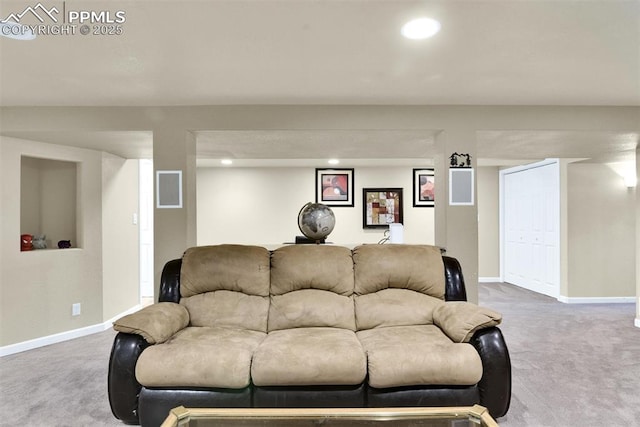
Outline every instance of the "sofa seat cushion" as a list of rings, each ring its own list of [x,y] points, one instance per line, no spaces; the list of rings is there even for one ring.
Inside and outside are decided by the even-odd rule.
[[[267,335],[265,333],[247,330],[216,327],[187,327],[176,334],[165,343],[148,347],[142,352],[136,365],[136,380],[145,387],[194,387],[243,388],[249,385],[252,354]]]
[[[271,332],[255,352],[251,372],[253,383],[258,386],[300,386],[323,385],[353,385],[362,383],[366,375],[366,358],[362,347],[353,331],[336,328],[315,327],[280,330]]]
[[[469,344],[452,342],[436,325],[422,325],[420,326],[397,326],[373,329],[357,332],[357,336],[367,353],[369,385],[375,388],[381,388],[424,385],[473,385],[479,382],[483,373],[481,360],[476,350]]]

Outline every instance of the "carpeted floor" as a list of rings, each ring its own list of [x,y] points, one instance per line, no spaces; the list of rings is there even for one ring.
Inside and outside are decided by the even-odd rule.
[[[634,328],[635,304],[568,305],[508,284],[480,284],[480,303],[503,313],[504,319],[501,327],[511,354],[513,370],[513,392],[510,412],[498,421],[501,427],[547,427],[592,426],[623,427],[640,425],[640,328]],[[0,426],[123,426],[110,412],[106,391],[107,364],[114,331],[106,332],[54,345],[0,358]]]
[[[640,329],[633,326],[635,311],[635,304],[564,304],[550,298],[507,284],[480,284],[479,302],[503,313],[503,323],[501,327],[511,354],[513,383],[511,407],[507,415],[498,421],[501,427],[531,426],[536,427],[594,426],[623,427],[640,425],[640,394],[637,389],[640,384]]]

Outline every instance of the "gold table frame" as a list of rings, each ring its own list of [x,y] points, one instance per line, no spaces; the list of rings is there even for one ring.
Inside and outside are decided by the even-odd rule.
[[[438,420],[444,417],[461,416],[477,422],[481,427],[499,427],[497,423],[491,416],[486,408],[480,405],[453,407],[410,407],[388,408],[186,408],[182,406],[172,409],[161,427],[176,427],[187,426],[191,420],[202,420],[214,418],[221,421],[225,419],[236,419],[240,418],[261,420],[268,419],[293,419],[338,418],[342,420],[390,420],[413,419],[417,418]]]

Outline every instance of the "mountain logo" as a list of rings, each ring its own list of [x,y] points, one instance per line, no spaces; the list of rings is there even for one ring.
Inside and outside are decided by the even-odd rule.
[[[59,14],[59,10],[55,6],[48,9],[43,5],[39,2],[35,7],[29,6],[20,13],[12,13],[5,19],[0,21],[1,22],[7,22],[12,21],[19,24],[21,20],[27,16],[35,16],[35,18],[39,20],[40,23],[44,23],[47,16],[50,19],[55,23],[59,22],[56,16]]]

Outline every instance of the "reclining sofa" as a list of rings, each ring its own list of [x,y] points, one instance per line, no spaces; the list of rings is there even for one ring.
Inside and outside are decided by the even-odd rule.
[[[329,245],[288,245],[272,251],[258,246],[222,245],[189,248],[182,258],[168,262],[163,269],[159,302],[114,322],[116,334],[109,362],[108,393],[113,415],[128,424],[159,426],[175,406],[196,407],[371,407],[484,405],[495,418],[507,413],[511,395],[511,366],[507,348],[499,328],[500,314],[467,302],[464,282],[459,263],[454,258],[443,256],[437,247],[417,245],[365,245],[353,248]]]

